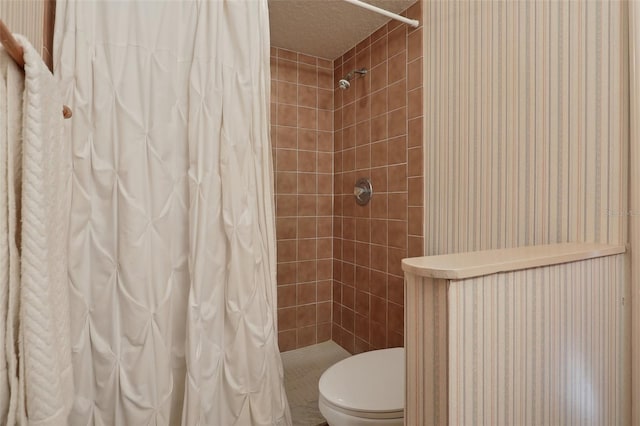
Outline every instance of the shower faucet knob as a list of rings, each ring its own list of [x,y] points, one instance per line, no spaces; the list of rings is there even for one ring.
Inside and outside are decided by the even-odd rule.
[[[373,194],[372,184],[369,178],[361,178],[357,180],[354,189],[354,196],[356,200],[357,204],[364,206],[369,202]]]

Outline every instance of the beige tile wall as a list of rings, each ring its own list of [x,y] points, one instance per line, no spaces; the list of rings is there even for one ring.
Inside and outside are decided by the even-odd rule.
[[[334,90],[334,221],[333,318],[332,339],[353,353],[375,349],[403,345],[404,319],[404,284],[400,261],[404,257],[421,255],[423,250],[422,103],[422,26],[416,30],[393,20],[369,36],[334,62],[334,88],[342,77],[356,68],[366,67],[369,71],[365,77],[353,80],[349,90]],[[361,177],[370,177],[375,192],[370,203],[364,207],[356,204],[353,195],[354,182]],[[421,19],[421,4],[417,3],[405,13],[413,18]]]
[[[271,48],[271,78],[272,142],[274,158],[276,187],[276,217],[279,345],[282,352],[331,339],[332,223],[333,167],[333,65],[330,61],[285,50]]]

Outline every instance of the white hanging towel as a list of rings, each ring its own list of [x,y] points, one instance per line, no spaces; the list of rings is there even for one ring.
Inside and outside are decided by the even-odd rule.
[[[20,278],[19,233],[19,217],[22,180],[22,143],[21,139],[22,123],[22,101],[24,86],[22,72],[4,50],[0,48],[0,229],[0,303],[0,420],[2,424],[25,424],[24,400],[18,382],[18,326]]]
[[[16,36],[24,50],[25,69],[24,88],[15,80],[22,80],[21,72],[11,61],[4,50],[0,50],[0,68],[1,72],[0,95],[0,176],[0,238],[0,276],[2,283],[0,294],[0,336],[5,343],[0,360],[0,420],[2,424],[66,425],[73,398],[67,271],[67,255],[70,173],[69,145],[62,137],[63,127],[61,110],[62,100],[52,76],[36,51],[24,38]]]

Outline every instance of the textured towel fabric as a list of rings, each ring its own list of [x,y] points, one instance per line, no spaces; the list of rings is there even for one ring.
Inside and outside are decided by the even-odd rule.
[[[11,253],[11,247],[20,247],[9,257],[9,266],[0,261],[3,289],[0,293],[0,313],[3,319],[0,323],[5,329],[5,351],[1,358],[8,371],[0,373],[0,408],[7,424],[54,425],[66,425],[73,397],[70,345],[70,334],[67,277],[67,255],[70,172],[69,146],[62,138],[63,127],[61,109],[62,101],[52,76],[33,47],[22,37],[16,36],[24,50],[25,68],[24,91],[18,92],[10,82],[16,70],[11,66],[3,66],[2,117],[10,117],[21,104],[21,131],[12,130],[12,120],[2,120],[2,149],[4,153],[0,158],[3,164],[11,165],[11,157],[15,158],[13,172],[5,174],[0,183],[8,187],[7,196],[0,205],[4,212],[0,217],[0,228],[6,241],[0,242],[0,254]],[[19,195],[14,201],[8,200],[11,194]],[[2,51],[4,58],[2,63],[6,63],[6,52]],[[21,139],[21,145],[15,143],[17,138]],[[18,372],[14,362],[17,356]]]
[[[22,143],[21,139],[22,123],[22,100],[24,87],[22,70],[1,50],[0,59],[0,156],[0,248],[0,279],[2,284],[0,288],[0,342],[5,343],[0,348],[0,418],[3,424],[11,425],[16,423],[25,424],[24,399],[18,383],[18,319],[20,267],[20,258],[18,248],[20,239],[19,230],[19,218],[22,181]]]

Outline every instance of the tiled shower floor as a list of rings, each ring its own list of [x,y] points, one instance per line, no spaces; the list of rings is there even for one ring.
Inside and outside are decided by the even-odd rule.
[[[281,354],[284,366],[285,386],[291,410],[293,423],[294,426],[314,426],[327,424],[318,409],[318,381],[323,372],[332,365],[351,355],[333,341],[328,341],[319,344],[286,352]]]

